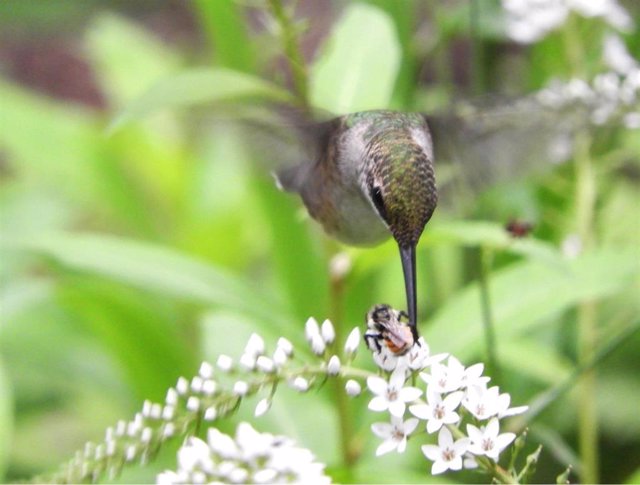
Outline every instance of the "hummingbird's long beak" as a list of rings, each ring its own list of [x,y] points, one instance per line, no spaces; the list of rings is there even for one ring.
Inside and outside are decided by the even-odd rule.
[[[399,246],[403,271],[404,277],[408,311],[411,330],[414,338],[417,341],[419,337],[417,329],[417,305],[416,282],[416,249],[415,244],[407,246]]]

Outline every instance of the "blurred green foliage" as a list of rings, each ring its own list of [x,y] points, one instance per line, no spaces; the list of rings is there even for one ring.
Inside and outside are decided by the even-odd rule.
[[[85,441],[99,439],[105,427],[136,412],[143,399],[159,400],[180,375],[192,376],[202,358],[213,360],[220,353],[239,355],[251,331],[261,333],[271,345],[282,334],[303,348],[303,323],[311,314],[319,319],[338,315],[343,331],[361,323],[366,309],[383,301],[402,308],[405,295],[394,243],[371,249],[342,248],[353,260],[338,313],[329,282],[329,260],[335,248],[315,225],[303,219],[299,201],[276,190],[261,158],[278,159],[278,152],[255,155],[235,125],[210,121],[220,104],[241,100],[293,100],[282,70],[282,45],[263,5],[248,7],[229,0],[183,3],[194,20],[199,42],[189,47],[159,39],[126,2],[94,2],[82,12],[77,2],[3,2],[0,17],[16,36],[62,33],[69,21],[69,35],[89,65],[105,104],[98,108],[46,96],[5,76],[1,78],[0,187],[2,246],[0,273],[0,476],[11,482],[47,470],[70,457]],[[597,302],[597,341],[603,343],[622,329],[640,323],[638,181],[627,173],[639,170],[640,136],[614,126],[593,138],[591,148],[598,190],[593,215],[593,241],[576,260],[565,259],[559,247],[567,235],[576,232],[576,171],[570,162],[523,180],[504,182],[473,200],[472,209],[462,214],[446,210],[446,199],[425,232],[419,248],[420,327],[434,351],[450,351],[469,364],[485,357],[477,256],[479,249],[493,255],[490,291],[502,385],[520,405],[568,377],[576,362],[577,307],[584,302]],[[569,72],[561,34],[553,34],[535,46],[501,58],[498,47],[503,43],[497,2],[480,2],[482,15],[470,44],[482,62],[473,64],[473,79],[460,83],[454,73],[467,58],[451,61],[452,46],[469,41],[468,2],[377,1],[321,3],[332,12],[325,37],[308,65],[310,101],[318,108],[338,112],[384,107],[419,111],[445,106],[458,91],[531,90]],[[338,479],[369,482],[428,481],[427,467],[416,446],[405,455],[374,457],[365,400],[353,401],[362,456],[350,474],[340,468],[336,418],[329,392],[301,397],[283,390],[276,398],[272,412],[255,425],[291,436],[312,449]],[[640,335],[636,334],[597,368],[597,399],[603,481],[629,481],[640,459],[640,359]],[[550,481],[576,456],[576,394],[565,394],[530,425],[531,447],[539,440],[546,445],[536,479]],[[579,38],[589,59],[585,74],[593,75],[603,68],[597,54],[603,28],[595,21],[583,19]],[[518,214],[536,223],[532,237],[516,241],[502,230],[507,217]],[[175,455],[167,451],[153,467],[127,473],[121,480],[152,481],[156,470],[173,465]],[[237,418],[251,416],[252,405],[248,403]],[[472,473],[451,478],[479,481]],[[255,28],[257,17],[272,28]],[[371,365],[363,354],[358,363]]]

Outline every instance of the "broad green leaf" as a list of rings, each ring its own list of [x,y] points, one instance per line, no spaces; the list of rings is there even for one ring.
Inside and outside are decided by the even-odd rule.
[[[520,335],[528,329],[582,301],[604,298],[627,288],[633,283],[638,273],[638,261],[633,252],[602,250],[597,252],[588,253],[573,261],[568,261],[566,266],[552,266],[534,261],[524,261],[492,273],[490,279],[490,289],[492,309],[496,334],[502,339]],[[475,283],[468,286],[451,299],[425,325],[425,339],[438,351],[447,351],[463,359],[481,350],[484,341],[479,286]]]
[[[143,118],[160,110],[182,108],[197,105],[256,98],[284,101],[290,100],[290,95],[285,91],[259,78],[226,68],[208,69],[201,68],[187,71],[162,79],[129,105],[114,121],[110,128],[111,132],[129,121]]]
[[[207,0],[195,0],[194,5],[199,14],[197,18],[201,24],[203,30],[209,38],[210,48],[214,51],[216,63],[221,66],[246,72],[250,71],[254,62],[256,44],[252,43],[247,33],[247,25],[242,15],[241,6],[236,0],[218,0],[214,2]]]
[[[280,325],[288,319],[278,303],[239,278],[171,249],[153,244],[132,241],[107,235],[58,233],[8,243],[12,247],[41,254],[52,258],[68,268],[93,273],[126,284],[174,298],[221,306],[249,315],[259,321],[266,321]]]
[[[0,360],[0,479],[4,476],[9,455],[10,449],[11,437],[13,430],[13,399],[10,384],[4,368],[2,360]]]
[[[158,80],[177,70],[179,64],[177,53],[142,26],[114,14],[103,14],[96,17],[87,30],[86,45],[98,80],[111,105],[121,108]]]
[[[400,63],[401,52],[393,22],[382,10],[366,4],[354,3],[347,7],[343,16],[337,23],[326,43],[320,56],[310,69],[310,99],[314,106],[336,113],[342,113],[373,109],[387,108],[390,102]]]

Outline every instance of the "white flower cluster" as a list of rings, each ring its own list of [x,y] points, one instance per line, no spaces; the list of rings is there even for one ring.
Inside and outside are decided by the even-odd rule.
[[[488,387],[489,377],[483,376],[483,364],[477,364],[466,368],[452,355],[443,363],[447,355],[430,356],[426,342],[421,338],[406,355],[396,356],[383,345],[378,353],[374,349],[374,358],[383,370],[393,369],[388,379],[374,376],[367,378],[367,386],[374,396],[369,403],[369,409],[376,412],[389,412],[390,422],[374,423],[371,430],[384,441],[378,446],[376,454],[381,455],[395,450],[401,454],[406,448],[407,438],[425,432],[429,434],[438,432],[438,445],[424,445],[421,450],[429,460],[433,461],[432,474],[439,474],[449,469],[458,471],[464,466],[471,469],[477,466],[476,457],[485,456],[497,462],[500,454],[515,438],[514,433],[500,433],[499,419],[526,411],[527,407],[510,408],[510,395],[500,392],[498,386]],[[405,384],[408,378],[413,375],[414,371],[420,371],[419,376],[425,385],[424,389]],[[460,430],[462,423],[466,424],[466,435]],[[459,435],[455,441],[449,426]],[[407,412],[413,416],[405,419]],[[425,427],[418,428],[421,421]]]
[[[249,423],[241,423],[237,426],[235,439],[213,428],[208,429],[207,442],[195,437],[189,437],[178,452],[178,470],[161,472],[157,477],[157,483],[163,485],[175,484],[228,483],[240,484],[245,483],[265,484],[270,483],[302,483],[329,484],[331,479],[324,474],[324,465],[316,461],[314,455],[307,449],[298,447],[288,438],[267,433],[258,433]]]
[[[572,11],[584,17],[592,18],[596,17],[601,18],[612,27],[621,31],[630,31],[633,27],[633,22],[631,16],[616,0],[502,0],[502,6],[506,14],[505,18],[507,35],[514,41],[522,43],[533,43],[543,38],[550,32],[560,27],[565,23]]]

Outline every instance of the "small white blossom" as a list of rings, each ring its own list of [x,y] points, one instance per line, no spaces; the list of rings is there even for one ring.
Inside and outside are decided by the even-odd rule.
[[[401,418],[391,416],[391,423],[376,423],[372,424],[371,429],[375,435],[384,440],[378,447],[376,451],[376,456],[380,456],[395,450],[399,453],[403,453],[406,448],[407,438],[416,428],[418,424],[418,420],[413,417],[404,422]]]
[[[484,455],[496,461],[497,461],[501,452],[514,440],[516,435],[513,433],[507,433],[499,434],[499,422],[497,418],[492,418],[485,427],[479,428],[471,424],[467,424],[467,433],[471,441],[468,451],[479,456]]]
[[[358,396],[361,392],[361,385],[356,381],[352,379],[349,379],[346,383],[345,385],[345,389],[348,395],[353,397]]]
[[[162,409],[163,409],[162,405],[158,403],[154,403],[151,408],[150,414],[149,418],[156,420],[161,418],[162,414]]]
[[[141,443],[147,443],[151,441],[152,435],[153,432],[151,428],[147,427],[145,427],[142,431],[140,438]]]
[[[308,380],[303,377],[299,376],[292,381],[291,386],[296,390],[300,392],[304,392],[308,390],[309,386],[309,384]]]
[[[187,402],[186,406],[187,410],[194,412],[198,411],[200,406],[200,401],[197,397],[193,396],[190,396],[187,401]]]
[[[410,411],[414,416],[427,421],[426,428],[429,434],[438,431],[445,424],[450,424],[457,423],[461,417],[455,411],[460,404],[464,395],[463,391],[458,391],[448,395],[443,400],[440,394],[431,392],[427,392],[427,398],[428,404],[418,404],[410,406]]]
[[[203,383],[204,381],[201,376],[196,376],[192,378],[191,383],[191,390],[195,393],[197,393],[201,392]]]
[[[335,376],[339,374],[341,366],[340,360],[338,356],[337,355],[333,355],[329,360],[327,367],[327,373],[332,376]]]
[[[176,385],[176,389],[179,395],[185,395],[188,391],[189,387],[189,383],[187,379],[183,377],[180,377],[177,382]]]
[[[430,460],[434,462],[432,466],[431,473],[434,475],[442,473],[448,469],[455,470],[460,470],[462,467],[462,457],[468,449],[470,442],[470,438],[462,438],[454,442],[451,432],[445,427],[441,427],[438,437],[438,445],[423,445],[421,448],[425,456]]]
[[[271,400],[267,398],[262,398],[258,403],[254,411],[254,415],[255,417],[259,417],[263,415],[270,409],[271,405]]]
[[[291,342],[287,339],[283,337],[280,337],[277,342],[277,348],[282,349],[285,353],[287,356],[291,356],[293,352],[293,346]]]
[[[249,385],[244,381],[239,380],[241,381],[236,381],[233,387],[233,393],[237,396],[244,396],[248,393],[249,387]]]
[[[244,353],[256,357],[263,354],[265,350],[265,345],[264,341],[262,337],[256,333],[252,333],[250,336],[245,348]]]
[[[270,373],[274,371],[275,367],[273,360],[268,357],[262,355],[258,357],[256,362],[257,368],[261,371],[265,373]]]
[[[323,355],[326,349],[326,343],[322,337],[319,333],[311,336],[310,342],[311,348],[314,354],[319,356]]]
[[[172,406],[166,405],[162,410],[162,417],[165,421],[169,421],[173,419],[175,411],[175,410],[174,406]]]
[[[231,370],[233,366],[233,360],[230,356],[222,354],[220,354],[216,362],[217,367],[222,371],[227,372]]]
[[[397,368],[390,376],[389,382],[379,377],[371,376],[367,378],[367,385],[375,396],[370,402],[368,406],[370,410],[379,412],[388,410],[391,415],[398,417],[402,417],[406,408],[406,403],[417,400],[422,393],[420,389],[413,387],[404,387],[405,379],[405,368]]]
[[[321,337],[320,330],[319,326],[315,318],[311,317],[305,322],[305,333],[307,341],[311,342],[317,336]]]
[[[346,355],[353,355],[356,351],[360,342],[360,329],[356,326],[350,333],[347,338],[345,343],[344,350]]]
[[[133,461],[136,457],[137,449],[135,444],[131,444],[126,447],[125,452],[125,459],[128,463],[129,462]]]
[[[205,395],[209,396],[214,395],[217,389],[217,385],[216,382],[210,379],[206,379],[208,380],[205,380],[202,387],[202,391]]]
[[[162,434],[164,438],[168,438],[173,436],[175,433],[175,424],[171,422],[167,422],[169,423],[165,423],[162,430]]]
[[[467,389],[467,393],[463,401],[463,406],[473,414],[476,418],[481,420],[489,418],[497,414],[499,407],[498,408],[499,388],[496,386],[487,389],[481,386],[471,386]]]
[[[464,372],[464,368],[460,362],[453,356],[449,356],[447,366],[440,363],[434,363],[431,367],[431,373],[421,373],[420,377],[427,383],[429,392],[446,393],[454,391],[460,388],[463,384]]]
[[[199,375],[204,379],[210,379],[213,375],[214,370],[213,366],[209,363],[205,361],[201,363],[201,365],[199,369]]]
[[[228,459],[230,460],[237,459],[240,455],[236,442],[229,436],[212,427],[207,432],[207,442],[210,449],[217,455],[224,459]]]
[[[204,415],[204,420],[208,421],[212,421],[216,419],[217,415],[217,411],[215,407],[211,406],[205,410]]]
[[[323,339],[326,344],[332,344],[335,339],[335,331],[332,322],[327,319],[322,323],[321,330],[321,334]]]
[[[279,368],[283,367],[286,363],[288,359],[288,356],[286,352],[283,348],[279,347],[277,347],[273,354],[273,361],[275,365]]]
[[[241,355],[239,362],[241,367],[248,371],[254,370],[256,365],[256,356],[252,353],[246,352]]]

